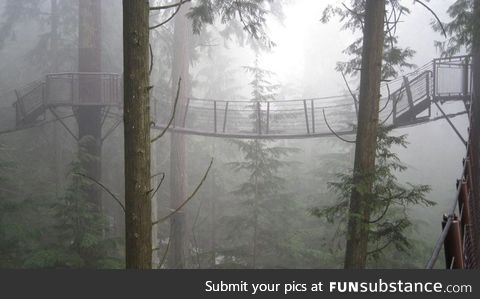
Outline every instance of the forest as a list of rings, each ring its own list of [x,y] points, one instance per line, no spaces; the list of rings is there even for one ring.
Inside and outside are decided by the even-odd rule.
[[[325,0],[0,0],[0,269],[371,269],[478,268],[480,259],[480,164],[476,161],[480,151],[480,105],[476,97],[480,82],[480,0]]]

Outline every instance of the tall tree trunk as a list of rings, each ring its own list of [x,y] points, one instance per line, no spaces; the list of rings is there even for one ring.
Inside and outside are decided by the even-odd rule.
[[[210,181],[209,188],[209,222],[210,230],[209,228],[208,248],[209,252],[208,259],[210,268],[216,268],[216,253],[217,223],[216,208],[217,210],[217,195],[218,193],[216,180],[217,172],[212,168],[209,183]],[[212,141],[212,156],[215,157],[216,149],[216,141]]]
[[[58,4],[57,0],[50,0],[51,12],[51,18],[50,22],[51,26],[50,47],[52,65],[49,71],[54,73],[59,71],[59,62],[57,58],[58,52],[58,31],[59,17]],[[62,161],[61,157],[62,149],[62,143],[60,142],[61,136],[58,123],[54,123],[52,126],[53,132],[53,141],[54,153],[55,185],[55,193],[58,198],[61,187],[61,183],[63,179],[62,170]]]
[[[80,73],[101,72],[101,0],[81,0],[79,3],[79,36],[78,47],[79,53],[78,69]],[[75,111],[78,126],[79,148],[79,156],[83,170],[92,178],[98,181],[101,181],[101,155],[102,147],[101,134],[102,130],[101,119],[101,107],[87,104],[78,106]],[[100,100],[101,90],[101,83],[97,80],[93,78],[80,77],[78,82],[79,86],[79,101],[81,105],[90,102]],[[86,200],[91,202],[93,208],[92,213],[99,215],[102,209],[101,196],[101,191],[94,183],[85,189],[87,196]],[[86,262],[86,267],[94,267],[96,259],[99,253],[94,249],[82,249],[83,258]],[[98,239],[102,236],[96,236]]]
[[[358,127],[354,167],[354,182],[355,186],[361,185],[362,191],[357,188],[353,188],[350,200],[349,216],[345,262],[345,268],[354,268],[363,269],[366,265],[369,233],[370,205],[373,183],[373,177],[375,170],[375,154],[377,142],[377,136],[379,113],[380,88],[384,33],[385,0],[366,0],[366,6],[363,45],[360,88],[359,109]]]
[[[473,94],[473,114],[474,122],[473,124],[474,128],[470,128],[475,131],[476,140],[472,140],[473,152],[474,157],[473,162],[474,164],[476,177],[474,178],[477,186],[480,186],[480,164],[478,160],[480,157],[480,138],[478,137],[480,132],[480,24],[478,20],[480,20],[480,0],[474,0],[474,8],[473,19],[475,23],[472,38],[472,53],[473,59],[472,63],[473,79],[473,84],[472,88]],[[480,192],[477,191],[477,194],[474,194],[475,198],[475,206],[476,210],[480,209]],[[480,258],[480,236],[476,236],[477,257]],[[476,232],[480,229],[480,223],[475,223]]]
[[[185,15],[190,9],[190,3],[185,3],[181,8],[175,20],[174,39],[174,54],[172,70],[172,97],[174,100],[177,92],[179,78],[181,78],[181,88],[177,105],[177,112],[173,126],[183,126],[186,106],[190,90],[190,77],[189,73],[190,53],[192,30],[191,20]],[[170,193],[170,206],[173,210],[177,208],[187,199],[186,157],[186,145],[185,136],[182,134],[171,133],[171,155],[170,160],[171,164]],[[183,210],[172,217],[170,222],[172,231],[171,249],[168,261],[169,268],[180,269],[185,267],[186,216]]]
[[[79,3],[79,60],[78,69],[80,73],[101,72],[101,0],[81,0]],[[80,147],[90,158],[82,159],[83,167],[89,176],[97,180],[101,180],[101,150],[102,146],[101,137],[101,106],[96,106],[86,105],[77,107],[76,115],[78,124]],[[100,83],[98,80],[89,78],[81,78],[79,81],[79,103],[100,100]],[[99,212],[101,209],[101,197],[100,189],[96,186],[92,186],[88,191],[88,197],[96,207]]]
[[[125,160],[125,203],[126,211],[125,215],[126,233],[126,267],[130,269],[150,269],[152,265],[152,233],[151,206],[150,151],[150,120],[149,87],[149,2],[142,0],[123,0],[124,78],[124,138]]]

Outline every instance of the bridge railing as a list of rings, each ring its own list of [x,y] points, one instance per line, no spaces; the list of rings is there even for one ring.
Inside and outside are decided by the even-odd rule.
[[[45,96],[47,105],[56,106],[74,106],[91,105],[114,106],[121,106],[123,97],[123,87],[121,75],[108,73],[61,73],[59,74],[50,74],[46,76],[46,92]]]
[[[36,81],[27,85],[23,88],[15,91],[17,100],[14,104],[16,112],[16,121],[18,127],[25,123],[29,121],[29,117],[39,112],[44,104],[45,94],[45,86],[44,82],[40,81]]]
[[[433,96],[435,100],[443,101],[447,101],[453,98],[455,99],[462,98],[469,101],[472,82],[472,75],[471,56],[467,55],[463,56],[457,56],[445,58],[433,59],[433,87]]]
[[[480,132],[478,125],[478,120],[475,119],[470,107],[470,120],[469,137],[466,150],[466,157],[463,161],[463,168],[460,178],[457,182],[456,192],[452,208],[443,216],[442,223],[442,232],[436,243],[432,254],[426,266],[427,270],[434,268],[443,248],[445,259],[445,267],[448,269],[475,269],[480,267],[479,246],[480,237],[478,235],[480,224],[478,176],[478,140]]]

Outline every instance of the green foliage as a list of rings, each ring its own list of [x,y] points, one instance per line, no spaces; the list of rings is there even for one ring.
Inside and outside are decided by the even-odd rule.
[[[373,190],[369,196],[369,202],[371,214],[368,225],[369,229],[369,256],[375,260],[379,259],[388,247],[393,246],[400,252],[405,252],[412,246],[406,232],[412,225],[409,219],[408,208],[420,205],[425,206],[432,206],[436,204],[426,198],[426,194],[430,191],[430,187],[426,185],[400,184],[397,179],[396,173],[406,171],[406,166],[402,164],[397,155],[391,151],[392,146],[398,146],[407,147],[406,136],[390,136],[391,128],[380,127],[379,131],[376,155],[376,167],[373,176],[374,185]],[[350,198],[353,188],[364,194],[369,192],[364,183],[370,177],[364,174],[358,183],[354,183],[354,174],[337,174],[337,181],[329,183],[330,189],[338,195],[336,204],[322,208],[311,209],[313,214],[326,220],[331,223],[341,223],[346,224]],[[343,229],[345,234],[345,225]]]
[[[400,48],[398,44],[398,38],[396,34],[396,24],[400,21],[401,17],[410,13],[409,9],[401,4],[399,0],[386,0],[386,12],[387,18],[385,24],[385,33],[383,57],[382,78],[384,80],[398,76],[398,70],[402,68],[412,68],[416,66],[407,61],[414,56],[415,51],[409,48]],[[342,24],[342,30],[349,30],[353,33],[363,30],[364,17],[365,13],[365,0],[350,0],[350,7],[344,4],[341,6],[333,6],[329,5],[323,12],[321,20],[324,23],[329,22],[332,17],[338,16]],[[342,52],[352,58],[345,62],[341,62],[337,63],[337,70],[350,75],[357,75],[361,68],[361,59],[363,46],[363,37],[359,37]]]
[[[20,24],[33,21],[37,27],[33,30],[38,33],[38,41],[34,47],[26,55],[27,59],[36,67],[49,71],[57,71],[60,69],[72,69],[77,65],[70,62],[77,60],[75,54],[77,46],[78,29],[78,1],[70,0],[57,0],[57,12],[52,11],[51,0],[7,0],[2,14],[0,17],[0,49],[8,46],[8,42],[16,39],[17,32],[17,28]],[[52,24],[56,24],[56,28],[52,28]]]
[[[233,193],[237,198],[243,199],[240,204],[238,212],[224,219],[231,231],[227,234],[230,246],[220,251],[225,258],[222,264],[231,266],[235,264],[241,267],[264,268],[275,268],[284,262],[298,260],[300,256],[310,255],[301,236],[292,231],[297,217],[293,216],[298,212],[292,194],[287,193],[285,186],[287,181],[280,173],[285,166],[292,164],[284,159],[290,154],[299,151],[295,148],[276,145],[274,140],[235,140],[231,142],[238,147],[243,156],[243,161],[232,162],[228,164],[234,171],[248,175],[246,182],[242,183]],[[252,107],[259,103],[274,99],[278,85],[274,84],[268,79],[271,73],[258,67],[258,60],[256,66],[244,68],[254,77],[250,84],[252,88]],[[263,122],[255,112],[250,116],[253,131],[259,122]],[[279,215],[289,215],[283,218]]]
[[[0,268],[16,268],[20,267],[25,256],[33,245],[31,239],[35,236],[35,231],[28,226],[25,222],[26,211],[30,209],[30,202],[20,200],[19,191],[15,183],[12,179],[15,168],[15,163],[6,159],[6,151],[0,144]]]
[[[452,19],[451,22],[443,24],[443,26],[448,36],[448,40],[443,42],[437,41],[435,43],[436,47],[440,50],[443,56],[452,56],[460,52],[464,49],[469,53],[471,51],[473,43],[473,37],[476,31],[480,30],[479,20],[474,17],[474,0],[458,0],[450,6],[447,12]],[[432,26],[437,32],[442,30],[439,24],[435,23]]]
[[[222,32],[223,37],[227,38],[232,35],[236,36],[240,40],[244,40],[243,31],[246,31],[252,38],[260,43],[260,46],[264,46],[271,49],[275,44],[268,37],[265,27],[267,15],[272,14],[282,18],[281,1],[265,0],[199,0],[197,4],[191,10],[189,14],[193,21],[194,32],[199,33],[205,24],[214,24],[217,17],[221,23],[230,25]]]
[[[48,197],[44,195],[25,193],[21,192],[16,180],[10,179],[19,176],[16,167],[17,163],[0,160],[0,268],[122,268],[122,262],[119,257],[121,256],[117,240],[109,239],[104,236],[105,222],[102,214],[88,198],[86,189],[93,187],[91,182],[82,177],[73,174],[78,173],[83,173],[82,160],[96,158],[86,155],[82,149],[78,160],[71,164],[70,182],[61,198]],[[6,157],[4,152],[0,150],[0,157]]]
[[[52,248],[38,254],[41,256],[47,257],[45,266],[56,267],[74,267],[101,268],[109,265],[114,266],[110,261],[115,261],[115,268],[121,267],[121,262],[116,251],[117,244],[114,240],[106,239],[103,232],[105,229],[106,223],[97,203],[92,201],[89,197],[88,192],[92,187],[96,187],[93,182],[82,176],[75,175],[79,173],[85,173],[83,166],[86,161],[99,158],[93,157],[87,153],[84,147],[87,140],[81,140],[78,160],[71,163],[70,182],[63,196],[54,206],[54,214],[56,221],[54,228],[57,239],[53,251]],[[58,256],[52,257],[56,252]],[[47,264],[50,262],[55,262],[55,264]]]

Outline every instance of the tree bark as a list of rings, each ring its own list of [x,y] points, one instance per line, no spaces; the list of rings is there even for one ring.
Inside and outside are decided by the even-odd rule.
[[[373,177],[375,170],[375,158],[379,112],[380,89],[384,33],[385,0],[367,0],[366,4],[361,73],[359,105],[358,127],[355,153],[354,172],[354,186],[362,185],[362,192],[357,188],[353,188],[350,200],[348,228],[345,261],[345,268],[365,269],[367,259],[368,237],[369,229],[368,222],[370,218],[370,205],[373,183]]]
[[[124,77],[124,138],[125,160],[125,203],[126,211],[125,215],[126,231],[126,268],[131,269],[150,269],[152,265],[152,228],[151,211],[150,146],[149,68],[149,2],[142,0],[123,0]]]
[[[474,0],[474,9],[472,18],[475,22],[472,39],[472,66],[473,84],[472,89],[473,93],[472,114],[474,121],[472,127],[474,140],[471,140],[473,148],[473,165],[475,170],[474,173],[474,179],[477,186],[480,186],[480,164],[478,160],[480,156],[480,138],[478,137],[480,132],[480,24],[478,20],[480,20],[480,0]],[[476,194],[474,194],[475,202],[474,207],[477,211],[480,207],[480,193],[477,187]],[[477,234],[475,238],[477,251],[476,253],[477,257],[480,257],[480,238]],[[480,230],[480,223],[477,221],[474,225],[475,231]]]
[[[184,123],[185,110],[190,90],[190,76],[189,71],[191,40],[193,34],[191,21],[186,15],[191,6],[190,3],[183,4],[175,20],[174,39],[174,55],[172,69],[172,98],[175,99],[177,91],[179,78],[181,78],[181,88],[177,104],[177,113],[175,117],[173,125],[182,127]],[[187,198],[186,155],[186,143],[184,134],[171,133],[171,145],[170,160],[171,164],[170,193],[170,205],[171,209],[177,209]],[[169,268],[178,269],[185,268],[186,218],[185,212],[182,210],[175,214],[170,221],[172,232],[171,249],[168,264]]]
[[[81,0],[79,3],[79,60],[78,69],[80,73],[101,72],[101,0]],[[89,157],[81,157],[82,167],[91,178],[101,181],[101,153],[102,147],[101,134],[102,130],[101,119],[101,106],[86,105],[77,107],[76,113],[80,151],[83,151],[82,155],[88,155]],[[80,77],[78,82],[79,86],[79,99],[80,103],[100,100],[101,86],[98,80],[90,78]],[[87,192],[88,198],[94,205],[97,211],[101,212],[101,193],[98,186],[92,185]]]

